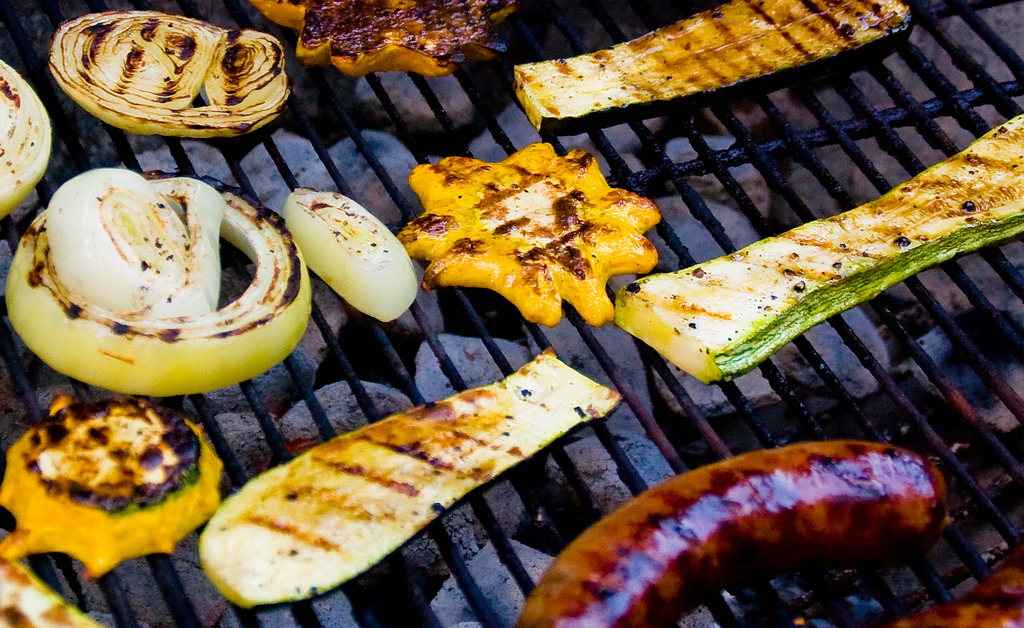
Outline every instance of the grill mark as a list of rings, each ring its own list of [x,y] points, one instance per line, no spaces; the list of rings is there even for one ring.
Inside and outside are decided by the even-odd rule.
[[[390,443],[377,441],[369,437],[362,435],[357,435],[352,438],[366,441],[376,445],[384,447],[399,454],[404,455],[425,462],[435,469],[450,471],[455,471],[454,466],[447,462],[433,456],[428,452],[418,447],[414,444],[396,445]]]
[[[321,458],[314,458],[320,463],[334,470],[353,476],[359,477],[397,493],[403,494],[410,497],[415,497],[419,495],[420,491],[414,486],[408,483],[394,480],[374,474],[368,469],[361,465],[350,465],[340,461]]]
[[[822,10],[811,0],[799,0],[812,14],[820,16],[823,21],[830,26],[833,32],[848,42],[852,41],[854,32],[851,32],[849,25],[840,23],[837,19],[828,9]],[[810,24],[806,27],[811,30]],[[814,32],[818,32],[816,28]]]
[[[813,55],[787,31],[758,4],[758,0],[745,0],[747,5],[764,20],[773,27],[775,31],[785,40],[798,52],[802,55],[809,58]]]
[[[242,521],[283,533],[296,540],[309,546],[329,551],[340,552],[339,546],[327,538],[299,528],[298,526],[277,520],[273,520],[266,516],[257,514],[249,514]]]

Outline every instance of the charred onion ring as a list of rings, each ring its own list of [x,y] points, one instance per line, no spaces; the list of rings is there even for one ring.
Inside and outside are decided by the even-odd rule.
[[[14,69],[0,61],[0,218],[7,215],[37,184],[48,164],[51,146],[51,129],[48,115],[41,101],[32,89]]]
[[[79,380],[123,393],[162,396],[204,392],[251,378],[282,360],[294,348],[305,329],[311,310],[309,279],[300,254],[283,225],[283,220],[265,208],[258,208],[214,181],[226,205],[220,235],[256,262],[255,277],[242,295],[219,310],[198,313],[176,309],[173,295],[169,313],[141,302],[136,310],[116,311],[95,303],[94,293],[116,290],[108,284],[68,286],[54,264],[49,234],[52,205],[31,224],[15,253],[7,285],[7,302],[11,324],[29,348],[54,369]],[[129,268],[137,264],[141,276],[180,272],[182,285],[189,284],[192,258],[176,259],[173,252],[193,249],[191,242],[167,243],[181,236],[171,227],[161,232],[151,231],[154,221],[111,207],[128,197],[112,183],[128,171],[100,170],[75,177],[53,196],[59,200],[65,187],[81,200],[101,198],[100,207],[116,219],[98,222],[101,235],[117,241],[124,256],[98,256],[99,244],[83,254],[81,265],[95,264],[84,274],[111,276],[124,269],[110,270],[110,261],[118,259]],[[171,178],[147,183],[164,195],[166,204],[180,206],[185,217],[199,209],[190,205],[205,195],[195,179]],[[167,256],[158,267],[149,262],[150,242]],[[130,292],[139,288],[130,282],[118,289]]]
[[[114,11],[89,14],[65,23],[56,31],[51,47],[49,67],[62,89],[87,111],[111,125],[134,133],[207,138],[235,136],[255,130],[273,120],[284,107],[289,94],[282,46],[274,37],[254,30],[228,30],[197,20],[150,11]],[[208,105],[191,106],[203,88]]]

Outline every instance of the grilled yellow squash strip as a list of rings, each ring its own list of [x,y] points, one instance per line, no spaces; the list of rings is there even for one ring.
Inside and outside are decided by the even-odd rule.
[[[277,117],[286,103],[289,93],[282,46],[274,37],[255,30],[227,30],[202,21],[151,11],[113,11],[89,14],[62,24],[54,36],[50,54],[50,69],[61,88],[85,110],[111,125],[133,133],[205,138],[235,136],[254,131]],[[193,102],[203,90],[208,104],[193,107]]]
[[[625,112],[656,115],[684,104],[694,107],[738,90],[775,89],[839,69],[847,69],[847,53],[866,48],[892,48],[910,29],[910,8],[899,0],[735,0],[606,50],[570,58],[515,66],[515,91],[530,121],[543,132],[580,132],[581,122],[621,123]]]
[[[101,625],[93,621],[73,606],[67,603],[27,569],[16,562],[0,559],[0,626],[7,628],[101,628]]]
[[[403,412],[315,447],[289,463],[258,476],[222,504],[201,535],[200,556],[207,575],[229,600],[244,607],[306,598],[340,584],[366,570],[401,545],[461,497],[531,455],[581,422],[605,415],[615,407],[620,395],[567,367],[548,350],[500,383],[465,391],[440,402]]]
[[[625,286],[616,297],[616,322],[685,371],[706,382],[732,378],[750,370],[798,334],[833,315],[869,299],[911,275],[963,253],[1019,236],[1024,229],[1024,116],[1018,116],[985,135],[962,152],[934,166],[868,204],[830,218],[811,222],[775,237],[764,239],[735,253],[669,274],[652,275]]]

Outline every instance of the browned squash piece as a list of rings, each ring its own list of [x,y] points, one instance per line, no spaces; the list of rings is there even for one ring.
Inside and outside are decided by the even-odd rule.
[[[489,59],[505,49],[493,27],[504,19],[517,7],[517,0],[463,0],[454,2],[437,0],[250,0],[267,18],[301,32],[296,53],[299,59],[306,66],[332,64],[345,74],[356,77],[379,71],[411,71],[427,76],[449,75],[465,59]]]
[[[611,322],[615,311],[605,292],[605,282],[613,275],[648,272],[658,263],[655,248],[642,234],[661,220],[654,202],[626,190],[609,187],[592,155],[577,149],[560,158],[549,144],[532,144],[495,165],[464,157],[449,157],[434,165],[420,165],[410,174],[410,185],[422,201],[426,213],[409,223],[397,236],[411,256],[430,261],[423,280],[424,287],[457,286],[491,288],[516,305],[527,320],[552,327],[560,321],[562,298],[571,303],[591,326]]]

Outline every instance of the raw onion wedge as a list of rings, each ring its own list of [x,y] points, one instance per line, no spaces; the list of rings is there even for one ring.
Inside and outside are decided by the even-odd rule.
[[[0,60],[0,218],[10,213],[36,185],[41,178],[49,161],[51,146],[51,131],[49,117],[41,101],[32,89],[16,71]]]
[[[151,11],[114,11],[89,14],[65,23],[55,33],[50,52],[50,68],[60,87],[83,108],[110,125],[135,133],[207,138],[236,136],[256,130],[278,116],[287,101],[289,90],[282,45],[273,36],[253,30],[226,30],[198,20]],[[201,90],[205,90],[207,105],[192,107]]]
[[[220,234],[256,263],[255,276],[243,294],[219,310],[191,315],[154,315],[152,308],[119,312],[97,305],[91,296],[78,293],[63,282],[52,259],[49,232],[53,227],[49,210],[41,213],[28,229],[15,252],[7,286],[7,302],[11,324],[31,350],[54,369],[85,382],[123,393],[162,396],[205,392],[256,376],[288,355],[304,332],[311,309],[309,280],[300,253],[278,216],[212,181],[226,204]],[[185,216],[192,210],[187,205],[189,198],[203,199],[192,179],[174,178],[149,183],[170,202],[183,203]],[[118,236],[129,241],[150,236],[130,232],[138,223],[128,222]],[[121,290],[135,290],[130,283]]]
[[[417,279],[411,260],[401,244],[382,222],[353,200],[336,193],[297,189],[287,199],[282,212],[287,225],[309,266],[344,299],[356,309],[382,321],[391,321],[406,311],[415,299],[417,288]]]

